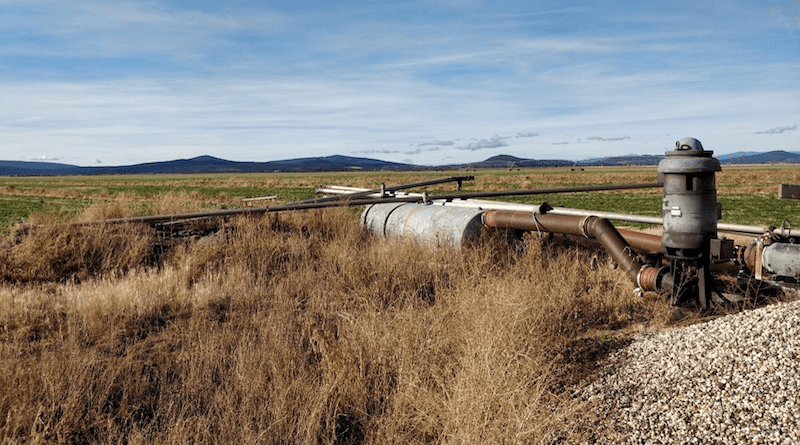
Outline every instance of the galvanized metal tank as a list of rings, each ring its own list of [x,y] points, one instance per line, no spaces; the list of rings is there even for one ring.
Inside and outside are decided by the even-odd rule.
[[[662,249],[667,255],[680,258],[697,258],[707,253],[709,240],[717,237],[717,223],[721,216],[721,206],[716,197],[715,172],[722,170],[719,161],[712,157],[714,151],[705,151],[698,139],[686,138],[676,142],[676,149],[665,153],[665,158],[659,163],[658,172],[663,185],[663,224]]]
[[[415,239],[424,243],[440,246],[446,245],[454,247],[461,247],[477,241],[480,236],[482,224],[481,217],[482,211],[478,209],[428,205],[415,203],[386,203],[369,205],[362,213],[361,220],[362,226],[367,228],[376,235],[387,238],[408,239]]]
[[[800,279],[800,244],[774,243],[765,247],[763,253],[763,264],[766,269],[777,276],[795,279]]]

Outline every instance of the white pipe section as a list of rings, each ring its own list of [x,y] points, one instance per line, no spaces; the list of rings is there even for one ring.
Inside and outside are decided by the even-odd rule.
[[[450,201],[442,200],[432,200],[430,205],[436,205],[463,208],[470,208],[482,210],[498,210],[515,211],[536,213],[540,211],[542,205],[535,205],[511,203],[476,199],[468,199],[464,200],[454,200]],[[355,192],[361,192],[370,190],[368,189],[356,189],[348,192],[327,186],[327,188],[322,188],[316,189],[316,193],[338,194],[340,195]],[[416,197],[422,197],[423,195],[419,193],[414,193],[396,192],[393,196],[403,197],[407,196]],[[374,193],[365,197],[380,198],[380,193]]]
[[[616,221],[630,222],[657,225],[663,225],[662,217],[655,217],[600,211],[556,207],[546,213],[565,215],[594,216]],[[474,208],[485,210],[504,210],[530,212],[539,212],[541,206],[472,199],[465,200],[441,201],[433,201],[432,205],[442,205],[459,207]],[[734,232],[758,236],[770,232],[766,226],[759,226],[722,223],[718,223],[718,230],[724,232]],[[352,187],[334,186],[329,185],[325,188],[316,189],[316,193],[339,194],[368,191],[369,189]],[[422,194],[397,192],[394,196],[422,196]],[[799,236],[798,229],[784,233],[789,236]],[[377,192],[369,197],[381,197]]]

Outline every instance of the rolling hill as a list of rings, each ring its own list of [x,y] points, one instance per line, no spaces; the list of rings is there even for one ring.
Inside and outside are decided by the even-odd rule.
[[[226,173],[339,171],[356,170],[416,170],[454,168],[480,169],[485,168],[510,168],[592,166],[655,165],[664,157],[660,155],[632,155],[588,159],[579,161],[573,161],[558,159],[529,159],[506,155],[497,155],[480,162],[461,164],[442,165],[434,167],[384,161],[374,159],[343,156],[309,157],[267,162],[243,162],[231,161],[210,156],[200,156],[196,158],[138,164],[126,166],[94,167],[84,167],[48,162],[14,161],[0,161],[0,176],[41,176],[125,174]],[[800,163],[800,152],[779,151],[761,152],[740,152],[719,156],[719,161],[725,164]]]

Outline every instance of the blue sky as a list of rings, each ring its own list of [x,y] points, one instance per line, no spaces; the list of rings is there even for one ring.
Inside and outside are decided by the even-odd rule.
[[[800,150],[800,0],[750,1],[492,1],[447,0],[423,2],[371,1],[76,1],[0,0],[0,160],[47,160],[79,165],[121,165],[210,155],[237,161],[263,161],[338,154],[430,165],[481,160],[500,153],[536,159],[578,159],[634,153],[661,154],[682,137],[696,137],[717,154],[741,151]]]

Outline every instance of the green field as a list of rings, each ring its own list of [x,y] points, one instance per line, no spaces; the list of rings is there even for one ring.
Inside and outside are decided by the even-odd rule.
[[[243,205],[242,198],[279,195],[279,202],[290,202],[315,197],[314,188],[331,184],[364,187],[379,187],[380,183],[392,185],[451,176],[474,175],[476,180],[464,183],[463,191],[509,190],[643,182],[655,181],[655,167],[627,167],[623,168],[589,168],[581,172],[566,168],[465,171],[288,173],[136,175],[50,177],[0,177],[0,231],[7,232],[10,226],[33,215],[69,219],[91,205],[101,205],[124,201],[132,206],[131,215],[153,214],[155,201],[169,195],[188,197],[202,209],[237,208]],[[717,176],[718,198],[723,205],[723,222],[760,225],[779,225],[784,219],[795,220],[800,213],[800,201],[777,199],[777,185],[781,183],[800,183],[800,173],[792,166],[725,167]],[[660,215],[661,190],[647,190],[530,196],[500,199],[505,201],[537,204],[544,202],[557,206],[655,216]],[[453,192],[453,183],[429,187],[430,192]]]

